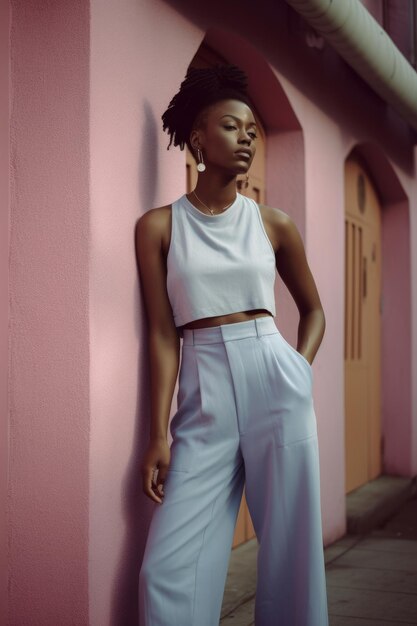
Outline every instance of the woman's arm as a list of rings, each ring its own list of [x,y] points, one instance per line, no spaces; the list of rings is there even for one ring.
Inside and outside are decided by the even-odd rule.
[[[166,214],[160,209],[154,209],[149,211],[138,220],[135,235],[136,252],[141,286],[144,298],[148,327],[148,339],[150,374],[151,417],[149,446],[142,467],[144,492],[155,501],[162,502],[152,489],[164,484],[170,460],[170,452],[167,440],[167,431],[172,398],[178,373],[180,350],[180,341],[178,332],[175,326],[166,287],[166,269],[162,247],[162,236]],[[158,468],[158,481],[152,487],[152,472]]]
[[[276,254],[276,266],[279,273],[289,290],[296,304],[300,314],[300,320],[298,330],[297,350],[311,363],[312,363],[322,341],[326,325],[325,316],[316,285],[308,264],[302,239],[296,225],[288,215],[282,211],[276,211],[274,220],[279,244]]]

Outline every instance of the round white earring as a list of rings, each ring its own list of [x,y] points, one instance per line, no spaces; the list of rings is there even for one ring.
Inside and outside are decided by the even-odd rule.
[[[197,148],[198,159],[199,161],[197,165],[197,170],[200,172],[204,172],[206,169],[206,167],[204,163],[202,152],[200,148]]]

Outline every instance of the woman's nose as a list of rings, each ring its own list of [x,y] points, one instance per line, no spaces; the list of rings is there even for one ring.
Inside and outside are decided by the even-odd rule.
[[[249,135],[245,134],[243,135],[241,135],[239,139],[239,143],[245,143],[249,145],[250,145],[251,141],[251,137]]]

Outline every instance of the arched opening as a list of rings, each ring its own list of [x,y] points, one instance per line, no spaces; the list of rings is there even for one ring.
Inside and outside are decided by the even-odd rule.
[[[282,208],[289,213],[296,223],[303,236],[305,232],[305,196],[304,149],[301,128],[284,91],[276,76],[264,57],[248,42],[235,34],[217,29],[210,29],[190,63],[194,67],[206,67],[219,63],[234,63],[242,68],[248,76],[248,91],[254,105],[254,112],[260,130],[256,155],[250,170],[249,189],[239,188],[240,193],[246,194],[260,203]],[[284,284],[285,289],[280,290],[279,312],[281,332],[288,336],[291,332],[296,335],[297,314],[295,305]],[[243,491],[233,542],[234,547],[254,537],[255,533]],[[187,191],[192,191],[197,180],[196,164],[190,152],[186,148],[186,177]],[[281,283],[280,276],[276,275],[276,296]]]
[[[345,165],[345,411],[346,494],[382,474],[408,475],[411,467],[411,347],[410,343],[411,315],[409,226],[408,201],[395,171],[378,147],[367,143],[354,148],[348,156]]]

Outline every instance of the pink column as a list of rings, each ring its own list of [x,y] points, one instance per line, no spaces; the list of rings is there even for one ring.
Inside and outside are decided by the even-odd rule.
[[[8,581],[7,576],[7,516],[6,512],[7,498],[8,451],[8,411],[7,388],[8,353],[8,280],[9,222],[10,201],[9,196],[9,90],[9,29],[10,11],[8,2],[1,2],[0,7],[0,144],[1,148],[0,153],[0,295],[0,440],[0,616],[7,614]]]
[[[384,438],[384,473],[396,475],[412,476],[415,462],[412,457],[413,425],[411,401],[412,397],[411,313],[411,298],[410,235],[409,207],[407,201],[387,205],[382,212],[382,289],[383,298],[382,351],[381,357],[382,371],[382,426]]]
[[[9,552],[9,623],[19,625],[88,624],[89,427],[89,295],[89,5],[84,0],[45,2],[41,0],[12,0],[11,5],[11,120],[10,240],[9,423],[8,548]]]

